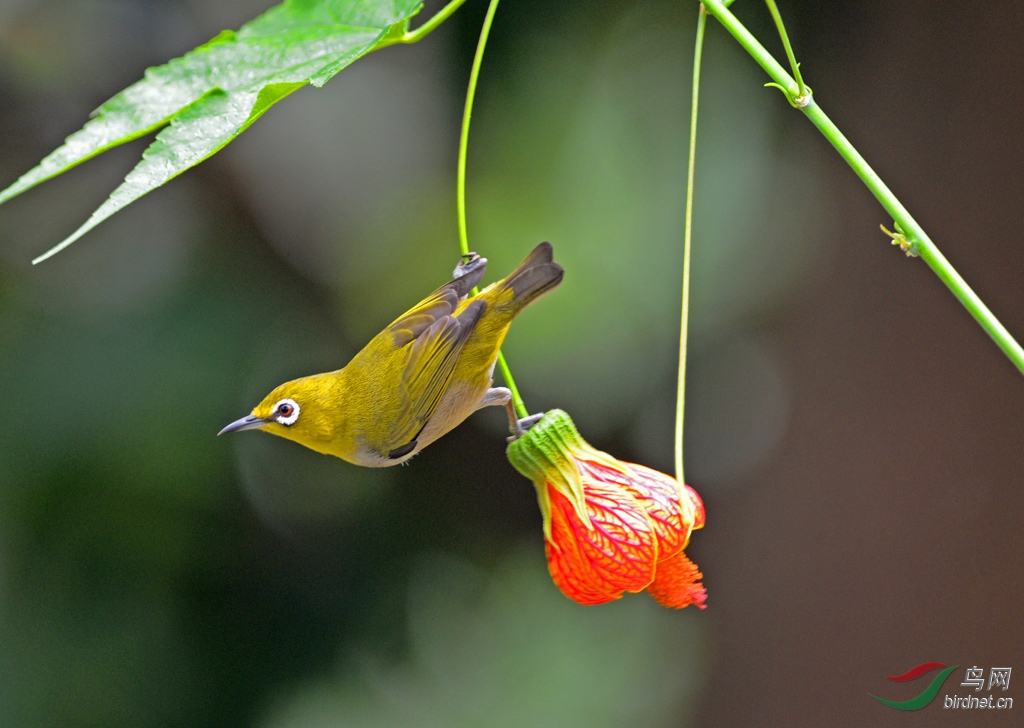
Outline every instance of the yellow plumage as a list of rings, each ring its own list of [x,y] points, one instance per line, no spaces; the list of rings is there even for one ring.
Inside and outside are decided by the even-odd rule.
[[[509,404],[510,394],[506,388],[492,388],[492,373],[500,347],[513,318],[527,305],[562,282],[563,269],[553,262],[551,244],[542,243],[507,277],[472,296],[467,295],[483,276],[487,260],[473,254],[463,257],[453,278],[378,334],[342,369],[289,381],[274,389],[249,415],[225,427],[222,433],[258,428],[295,441],[314,450],[364,466],[383,467],[403,462],[462,422],[474,411],[484,406]]]

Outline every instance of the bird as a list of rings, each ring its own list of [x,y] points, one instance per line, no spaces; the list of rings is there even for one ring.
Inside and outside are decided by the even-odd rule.
[[[360,466],[385,467],[405,462],[483,407],[506,405],[513,433],[521,432],[507,387],[493,387],[493,372],[500,347],[514,317],[535,300],[559,286],[565,270],[553,260],[553,247],[546,242],[539,244],[510,275],[471,296],[486,271],[487,259],[473,253],[462,256],[451,279],[381,331],[342,369],[299,378],[277,386],[248,415],[222,428],[220,434],[257,429],[294,441],[317,452],[332,455]]]

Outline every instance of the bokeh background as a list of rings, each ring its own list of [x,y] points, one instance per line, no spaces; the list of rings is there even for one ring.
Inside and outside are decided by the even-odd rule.
[[[0,207],[0,726],[545,727],[1012,724],[1014,713],[895,712],[866,697],[910,698],[924,685],[884,680],[921,662],[1024,668],[1024,381],[924,265],[892,248],[877,226],[891,223],[849,170],[713,20],[706,44],[699,159],[686,446],[688,479],[706,500],[709,523],[688,549],[705,574],[709,609],[667,612],[643,594],[588,609],[564,599],[547,577],[534,492],[503,458],[503,412],[482,412],[404,467],[367,471],[259,433],[213,437],[283,379],[339,367],[377,330],[447,277],[457,258],[454,182],[460,105],[485,1],[472,0],[427,41],[365,57],[324,88],[297,92],[218,156],[132,206],[65,252],[35,269],[28,262],[76,228],[136,162],[144,141],[109,153]],[[695,2],[506,0],[499,9],[478,95],[468,166],[470,245],[490,258],[490,281],[546,238],[567,270],[564,285],[518,319],[505,348],[530,409],[567,408],[593,443],[623,458],[670,470],[690,68]],[[978,5],[941,1],[819,3],[794,0],[781,7],[814,94],[1012,332],[1024,335],[1024,54],[1024,8],[1009,0]],[[0,0],[0,186],[9,184],[80,126],[93,108],[154,66],[265,10],[271,0]],[[773,49],[780,50],[762,3],[741,0],[734,10]]]

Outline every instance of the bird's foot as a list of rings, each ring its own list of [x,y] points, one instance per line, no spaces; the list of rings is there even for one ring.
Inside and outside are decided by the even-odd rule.
[[[487,264],[487,259],[483,258],[475,252],[471,252],[461,256],[460,260],[453,272],[453,278],[458,279],[467,275]]]
[[[518,439],[544,416],[543,412],[519,419],[513,405],[510,400],[506,405],[507,412],[508,412],[511,436],[507,438],[507,442],[512,442]]]

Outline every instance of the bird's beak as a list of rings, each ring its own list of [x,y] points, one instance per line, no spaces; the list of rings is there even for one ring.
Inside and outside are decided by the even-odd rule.
[[[223,434],[259,428],[268,423],[270,421],[251,415],[249,415],[233,422],[222,429],[218,434],[218,436]]]

